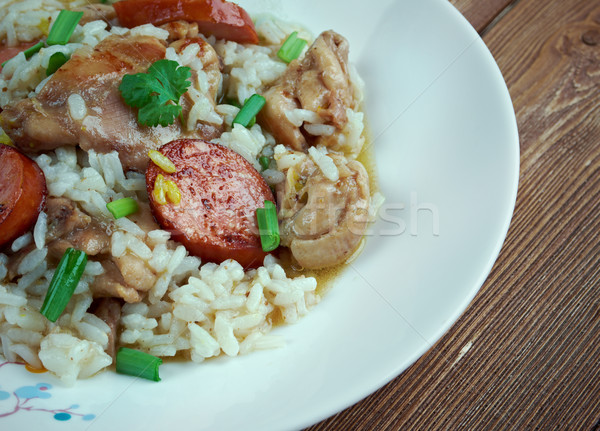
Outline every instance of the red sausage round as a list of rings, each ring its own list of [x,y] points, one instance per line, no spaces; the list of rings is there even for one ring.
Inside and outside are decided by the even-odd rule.
[[[171,160],[177,169],[175,173],[168,174],[150,160],[146,173],[146,181],[151,209],[157,221],[163,229],[171,232],[174,239],[182,243],[190,253],[198,256],[205,261],[221,262],[227,259],[234,259],[246,268],[260,266],[267,254],[262,250],[256,218],[256,208],[263,208],[265,199],[274,202],[273,195],[269,187],[257,170],[239,154],[223,146],[194,139],[182,139],[169,142],[158,150]],[[163,175],[165,181],[173,181],[177,186],[181,194],[181,201],[177,205],[169,201],[165,204],[160,204],[153,193],[156,179],[159,174]]]
[[[47,192],[45,176],[37,164],[14,148],[0,144],[0,248],[20,236],[32,227],[36,222],[40,212],[44,206]]]

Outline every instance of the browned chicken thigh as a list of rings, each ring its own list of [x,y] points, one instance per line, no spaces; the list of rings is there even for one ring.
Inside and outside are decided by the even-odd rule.
[[[78,145],[86,151],[91,149],[103,153],[117,150],[125,170],[145,171],[149,150],[158,148],[165,143],[183,136],[212,139],[220,135],[220,126],[199,123],[193,130],[183,130],[178,121],[169,126],[146,127],[138,124],[136,111],[123,102],[118,88],[124,75],[146,72],[151,64],[165,57],[166,42],[150,36],[126,36],[111,35],[93,48],[83,48],[75,53],[70,60],[57,70],[35,98],[21,100],[3,108],[1,126],[18,147],[27,152],[45,151],[66,145]],[[220,74],[220,66],[217,55],[211,47],[200,38],[192,41],[203,45],[200,53],[208,76],[213,77],[209,90],[210,100],[215,100],[218,81],[214,77]],[[69,106],[72,95],[77,95],[76,99],[84,102],[82,118],[73,115]],[[191,105],[185,99],[181,101],[185,111]],[[187,44],[177,41],[175,47],[184,48]]]

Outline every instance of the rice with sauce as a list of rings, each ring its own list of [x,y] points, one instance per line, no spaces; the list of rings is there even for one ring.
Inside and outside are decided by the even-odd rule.
[[[139,202],[141,214],[150,214],[144,175],[133,171],[125,172],[116,152],[104,154],[66,146],[33,157],[46,176],[48,196],[67,198],[80,210],[102,224],[110,233],[110,254],[115,258],[132,255],[142,260],[155,278],[140,302],[123,304],[118,345],[141,350],[160,357],[183,357],[197,363],[222,354],[235,356],[255,350],[281,347],[285,341],[279,336],[270,334],[274,320],[293,324],[319,302],[316,279],[304,276],[290,278],[275,257],[269,255],[260,268],[245,271],[236,261],[228,260],[218,264],[202,262],[173,240],[169,232],[159,229],[148,230],[135,218],[114,219],[106,208],[106,203],[129,196]],[[90,310],[93,300],[90,286],[104,271],[103,265],[91,258],[70,302],[55,324],[38,313],[56,267],[48,263],[47,232],[53,221],[42,212],[33,230],[16,239],[0,257],[0,352],[8,361],[24,361],[36,368],[46,368],[70,386],[79,378],[89,377],[112,364],[114,359],[106,352],[111,328]],[[189,92],[194,102],[187,122],[200,120],[224,125],[224,133],[214,141],[234,150],[260,170],[258,158],[265,155],[274,161],[261,173],[270,185],[282,183],[286,177],[284,171],[310,158],[328,179],[338,178],[338,169],[323,146],[311,148],[308,154],[300,154],[282,146],[257,123],[249,128],[230,124],[240,108],[225,102],[212,107],[200,90],[207,85],[204,73],[199,73]],[[282,75],[287,66],[275,54],[290,31],[298,30],[306,39],[313,38],[306,30],[266,17],[258,17],[255,25],[263,45],[246,45],[208,38],[223,62],[222,99],[241,102]],[[21,98],[34,97],[47,81],[45,70],[51,55],[59,51],[69,55],[86,45],[92,47],[111,34],[127,34],[130,30],[114,26],[109,29],[104,21],[93,21],[77,27],[68,45],[45,48],[28,60],[21,54],[6,64],[0,75],[0,106]],[[4,0],[0,6],[7,13],[0,21],[0,39],[10,45],[42,37],[47,31],[48,20],[56,17],[59,10],[84,5],[83,1],[30,0],[22,2]],[[334,132],[314,112],[298,109],[286,114],[293,123],[304,124],[307,132],[316,136],[328,136]],[[348,121],[339,143],[351,149],[357,141],[363,140],[363,113],[348,109]],[[200,72],[193,43],[180,54],[168,47],[166,57]],[[82,97],[70,97],[68,103],[71,117],[85,120],[91,116]],[[167,32],[150,24],[133,29],[132,33],[149,34],[165,40]],[[362,94],[362,83],[356,72],[351,72],[355,94]],[[21,253],[17,264],[10,262],[9,254]]]

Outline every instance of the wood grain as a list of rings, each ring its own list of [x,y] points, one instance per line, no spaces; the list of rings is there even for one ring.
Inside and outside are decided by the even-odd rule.
[[[514,217],[505,245],[488,279],[468,309],[445,337],[403,374],[371,396],[333,417],[314,426],[309,430],[466,429],[553,429],[568,430],[591,429],[600,425],[600,46],[600,0],[520,0],[484,37],[505,76],[514,104],[521,137],[521,164],[520,185]],[[455,5],[474,16],[483,2],[476,0],[455,0]]]
[[[483,32],[492,21],[501,15],[504,10],[506,10],[509,5],[515,2],[515,0],[487,0],[483,1],[465,0],[451,0],[450,2],[458,9],[478,32]]]

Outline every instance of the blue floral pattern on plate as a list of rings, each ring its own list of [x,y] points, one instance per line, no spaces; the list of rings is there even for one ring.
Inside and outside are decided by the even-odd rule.
[[[79,408],[79,405],[73,404],[67,408],[49,409],[36,406],[36,400],[41,399],[47,399],[52,397],[51,391],[52,385],[48,383],[41,382],[34,385],[22,386],[11,391],[0,386],[0,419],[6,417],[22,412],[29,412],[34,411],[51,413],[53,418],[58,421],[67,421],[77,416],[86,421],[92,420],[97,416],[93,414],[84,414],[73,411]],[[25,364],[16,362],[4,362],[0,364],[0,374],[5,366],[25,366]]]

